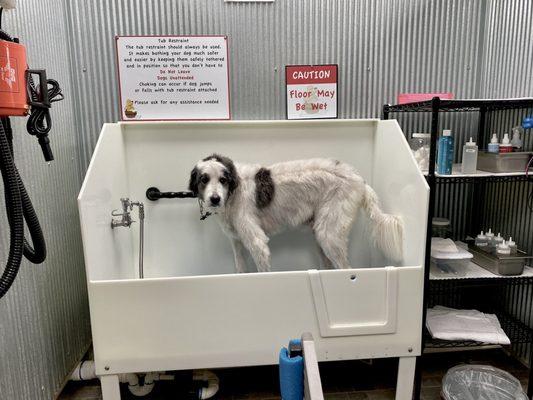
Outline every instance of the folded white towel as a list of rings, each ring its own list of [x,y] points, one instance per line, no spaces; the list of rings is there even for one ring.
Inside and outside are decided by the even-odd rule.
[[[438,262],[444,260],[458,260],[469,259],[473,257],[472,253],[469,252],[461,246],[462,242],[455,242],[450,239],[439,238],[433,237],[431,245],[431,256]]]
[[[458,249],[456,245],[453,240],[449,239],[446,239],[438,237],[433,237],[431,241],[431,249],[432,253],[437,252],[454,253],[458,252]]]
[[[493,344],[509,345],[510,341],[501,326],[497,318],[494,314],[486,314],[476,310],[461,310],[439,306],[432,308],[428,308],[426,325],[432,337],[437,339],[446,340],[468,340]]]

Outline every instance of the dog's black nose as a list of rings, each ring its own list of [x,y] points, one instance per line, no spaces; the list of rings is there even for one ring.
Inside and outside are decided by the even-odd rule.
[[[221,199],[220,196],[219,196],[215,194],[216,195],[214,195],[210,197],[210,201],[213,206],[219,205]]]

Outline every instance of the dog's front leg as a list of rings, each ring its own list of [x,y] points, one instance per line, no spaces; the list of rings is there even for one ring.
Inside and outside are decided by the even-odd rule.
[[[244,249],[243,245],[240,240],[236,239],[231,240],[233,252],[234,253],[235,269],[237,273],[242,273],[246,272],[246,264],[243,253]]]
[[[270,252],[268,244],[268,237],[255,219],[240,217],[235,224],[235,229],[243,245],[250,253],[256,265],[258,272],[266,272],[270,271]]]

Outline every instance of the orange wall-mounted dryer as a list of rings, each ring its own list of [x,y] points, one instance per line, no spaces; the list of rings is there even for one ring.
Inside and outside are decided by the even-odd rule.
[[[29,110],[26,76],[27,66],[25,47],[21,43],[0,40],[0,116],[24,116],[28,114]]]

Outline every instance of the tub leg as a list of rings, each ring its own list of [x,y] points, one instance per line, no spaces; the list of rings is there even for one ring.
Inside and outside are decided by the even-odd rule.
[[[398,373],[395,400],[412,400],[414,379],[416,362],[416,357],[400,357],[399,360]]]
[[[118,375],[104,375],[99,377],[101,384],[102,396],[103,400],[121,400],[120,391],[119,380]]]

